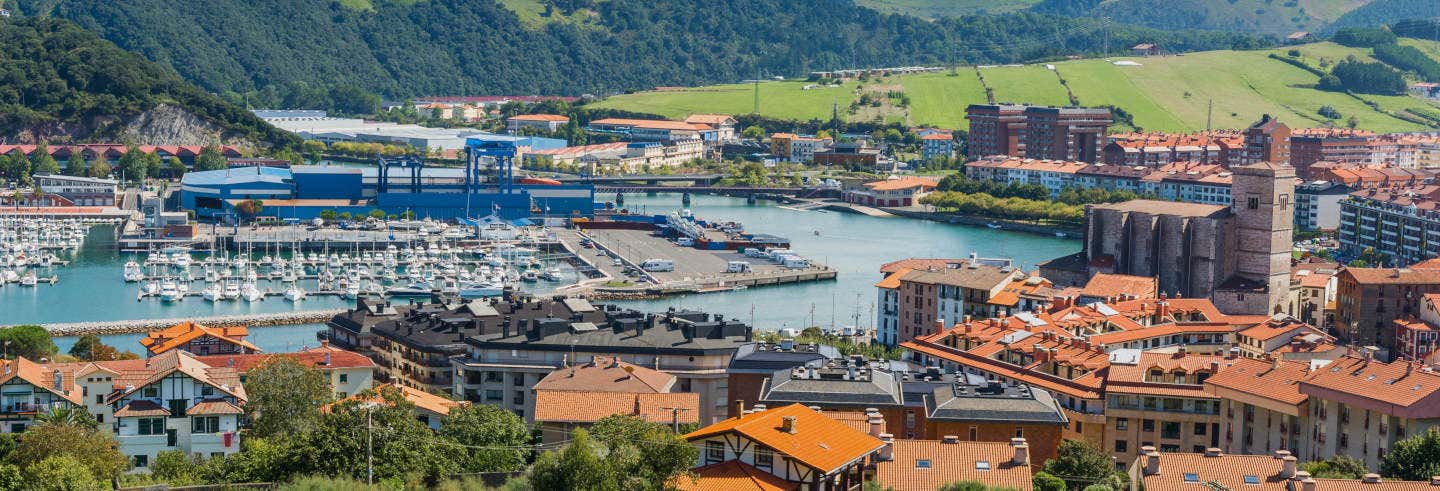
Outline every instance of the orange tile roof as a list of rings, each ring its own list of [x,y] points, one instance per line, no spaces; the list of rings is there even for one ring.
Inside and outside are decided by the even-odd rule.
[[[950,258],[907,258],[882,264],[880,268],[880,272],[886,274],[903,269],[918,270],[941,269],[952,267],[951,265],[962,265],[966,263],[968,259]]]
[[[1433,331],[1438,329],[1417,318],[1410,316],[1396,319],[1393,322],[1397,327],[1412,331]]]
[[[194,415],[216,415],[243,414],[244,412],[241,408],[227,401],[204,401],[197,403],[187,410],[185,414]]]
[[[818,470],[823,474],[829,474],[847,465],[865,458],[883,447],[884,443],[869,434],[857,431],[800,404],[794,404],[727,419],[685,435],[686,439],[691,441],[729,433],[737,433],[767,446],[795,461]],[[781,431],[783,417],[796,417],[795,433]]]
[[[159,354],[167,352],[201,337],[208,335],[229,343],[241,346],[248,350],[255,352],[262,351],[257,347],[243,339],[249,334],[245,326],[231,326],[211,327],[191,322],[184,322],[158,331],[152,331],[139,341],[151,354]]]
[[[1020,381],[1027,384],[1054,392],[1087,399],[1097,399],[1101,397],[1101,390],[1103,383],[1103,368],[1074,379],[1067,379],[992,359],[986,356],[931,344],[922,344],[918,342],[905,342],[900,345],[909,350],[924,354]],[[988,344],[984,346],[995,346]]]
[[[1170,323],[1168,324],[1155,325],[1142,329],[1112,332],[1089,336],[1090,342],[1095,343],[1117,345],[1132,341],[1179,334],[1208,334],[1233,332],[1233,328],[1229,324],[1215,323]]]
[[[787,481],[770,473],[736,460],[730,460],[691,469],[694,476],[683,474],[673,477],[670,483],[678,491],[791,491],[799,489],[800,484]]]
[[[1309,397],[1299,391],[1299,382],[1309,375],[1309,362],[1284,360],[1278,362],[1243,357],[1230,360],[1230,367],[1209,377],[1204,384],[1212,386],[1257,396],[1272,400],[1287,406],[1296,406],[1306,401]]]
[[[987,303],[995,305],[1008,306],[1013,306],[1017,305],[1020,299],[1019,294],[1013,291],[1003,290],[990,298]]]
[[[878,288],[891,289],[895,289],[899,287],[902,279],[905,275],[913,270],[906,268],[901,268],[888,275],[881,281],[873,285]]]
[[[1115,363],[1111,364],[1107,380],[1112,384],[1119,382],[1155,385],[1166,385],[1162,383],[1146,381],[1147,374],[1153,369],[1163,370],[1167,374],[1180,369],[1190,374],[1199,371],[1208,371],[1212,373],[1222,373],[1229,362],[1234,361],[1220,356],[1154,352],[1142,352],[1134,365]],[[1198,390],[1202,387],[1195,384],[1194,389]],[[1215,364],[1219,364],[1219,369],[1215,370]]]
[[[1259,340],[1266,341],[1293,333],[1297,335],[1304,334],[1308,331],[1324,336],[1324,333],[1305,323],[1291,318],[1284,319],[1271,319],[1242,330],[1237,334]]]
[[[1141,480],[1144,489],[1218,489],[1268,491],[1292,491],[1302,489],[1301,483],[1280,476],[1285,461],[1270,455],[1229,455],[1208,456],[1202,453],[1158,453],[1160,473],[1152,475],[1142,475]],[[1366,483],[1359,479],[1340,479],[1313,478],[1317,491],[1430,491],[1437,488],[1428,481],[1400,481],[1384,479],[1374,483]],[[1194,474],[1199,483],[1185,483],[1185,474]],[[1252,485],[1244,482],[1246,476],[1254,476],[1260,483]],[[1136,461],[1143,468],[1145,457],[1141,457]],[[1212,482],[1219,486],[1212,487],[1205,484]]]
[[[674,375],[625,362],[611,356],[595,356],[589,363],[573,365],[553,371],[532,387],[537,390],[643,393],[657,393],[668,392],[677,379]]]
[[[1303,275],[1300,280],[1300,284],[1302,287],[1313,288],[1324,288],[1328,286],[1331,279],[1335,275],[1323,273],[1312,273],[1311,274]]]
[[[616,118],[603,118],[605,119],[595,120],[590,122],[591,125],[602,125],[625,126],[652,129],[677,130],[700,131],[713,129],[710,126],[701,124],[695,124],[677,121]]]
[[[393,389],[398,391],[400,395],[419,409],[442,415],[448,415],[451,410],[468,403],[461,401],[457,401],[416,389],[394,384],[381,384],[345,399],[369,402],[383,403],[382,391]],[[326,407],[326,409],[332,406],[342,401],[338,401]]]
[[[924,140],[952,140],[953,136],[949,134],[932,134],[924,136],[920,139]]]
[[[694,114],[687,117],[683,122],[694,124],[705,124],[715,126],[735,121],[733,117],[729,115],[719,114]]]
[[[680,423],[698,423],[699,397],[698,393],[642,393],[554,390],[534,390],[534,411],[531,419],[537,422],[593,423],[605,417],[618,414],[637,416],[647,421],[657,423],[670,423],[676,415],[669,408],[682,408],[678,415]]]
[[[558,122],[568,122],[569,118],[565,116],[552,114],[529,114],[527,115],[520,115],[514,116],[508,119],[522,121],[535,121]]]
[[[1119,274],[1098,273],[1087,282],[1082,291],[1083,296],[1099,298],[1109,298],[1123,296],[1132,296],[1136,298],[1154,298],[1158,287],[1158,279],[1154,277],[1147,277]]]
[[[125,389],[109,395],[106,401],[114,401],[150,385],[158,382],[175,373],[183,374],[199,382],[210,386],[221,392],[232,396],[243,402],[247,397],[238,372],[230,367],[212,367],[201,362],[192,355],[182,350],[171,350],[145,360],[143,367],[136,369],[122,370],[114,380],[115,387],[121,387]]]
[[[265,354],[260,353],[229,355],[213,355],[197,356],[196,359],[207,365],[214,367],[231,367],[239,372],[244,373],[277,357],[292,358],[304,365],[323,370],[341,368],[373,368],[376,364],[369,358],[356,352],[335,348],[312,348],[296,352]],[[326,365],[327,354],[329,361]]]
[[[898,439],[893,442],[893,459],[875,463],[876,479],[882,486],[898,491],[932,491],[947,483],[955,481],[973,481],[983,483],[990,489],[1013,489],[1019,491],[1033,490],[1031,466],[1017,466],[1013,464],[1014,448],[1007,443],[995,442],[969,442],[949,443],[933,440],[918,440]],[[987,461],[990,465],[990,470],[976,470],[976,461]],[[917,468],[918,460],[929,460],[930,468]]]
[[[1358,283],[1365,284],[1435,284],[1440,283],[1440,270],[1432,269],[1396,268],[1352,268],[1348,267],[1339,272],[1343,281],[1347,275]]]
[[[935,188],[939,182],[933,179],[916,177],[901,177],[903,178],[890,179],[879,181],[869,182],[862,184],[866,187],[876,191],[899,190],[914,188],[918,187],[923,188]]]
[[[55,369],[44,365],[40,365],[22,357],[6,361],[0,360],[0,366],[3,366],[3,374],[0,374],[0,386],[18,378],[33,386],[59,396],[75,404],[85,404],[80,390],[75,389],[73,374],[68,375],[62,369],[60,383],[57,387],[54,375]]]
[[[1422,368],[1411,362],[1384,363],[1353,356],[1343,356],[1325,366],[1314,371],[1311,377],[1301,381],[1301,392],[1311,396],[1326,396],[1334,391],[1377,402],[1401,414],[1409,414],[1409,409],[1426,399],[1433,399],[1440,390],[1440,375]],[[1440,417],[1427,411],[1425,417]]]

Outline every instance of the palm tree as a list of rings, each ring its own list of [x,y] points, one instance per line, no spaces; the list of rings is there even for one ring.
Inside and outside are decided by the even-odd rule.
[[[11,196],[11,198],[16,210],[20,209],[20,203],[24,196],[21,192],[17,190]]]
[[[32,189],[32,207],[40,207],[40,199],[44,197],[44,192],[38,184],[35,184]]]
[[[47,411],[39,413],[35,416],[35,425],[63,425],[81,427],[90,429],[94,429],[99,425],[91,414],[73,406],[61,407],[52,407]]]

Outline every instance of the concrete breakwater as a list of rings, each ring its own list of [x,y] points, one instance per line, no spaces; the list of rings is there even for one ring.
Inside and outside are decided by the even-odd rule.
[[[144,319],[67,323],[40,324],[53,336],[78,336],[88,334],[102,335],[140,333],[161,329],[185,322],[193,322],[206,325],[241,325],[249,327],[257,327],[320,323],[327,321],[335,315],[346,312],[344,309],[327,309],[272,313],[150,319]]]

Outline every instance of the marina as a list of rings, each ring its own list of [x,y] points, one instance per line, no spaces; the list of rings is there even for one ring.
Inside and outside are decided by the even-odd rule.
[[[1030,269],[1038,261],[1080,250],[1079,241],[1010,231],[920,220],[870,217],[858,214],[785,209],[764,201],[750,205],[744,198],[697,195],[687,207],[678,194],[628,195],[626,207],[635,212],[666,215],[689,208],[697,216],[743,222],[749,231],[789,237],[792,249],[835,272],[834,279],[725,290],[721,293],[679,293],[662,298],[645,296],[611,299],[606,302],[640,309],[690,308],[727,313],[750,321],[767,330],[811,324],[861,325],[873,319],[874,283],[880,279],[878,267],[901,250],[918,257],[963,257],[976,250],[982,255],[1015,257],[1017,265]],[[303,302],[284,301],[282,282],[258,277],[261,291],[281,292],[280,296],[266,295],[264,301],[204,301],[202,296],[187,296],[184,301],[136,300],[140,284],[123,282],[123,266],[128,260],[144,264],[147,254],[119,253],[111,227],[94,226],[80,249],[66,255],[67,267],[56,269],[57,284],[40,288],[0,287],[0,305],[5,307],[4,324],[51,323],[59,324],[142,319],[184,319],[335,310],[354,305],[342,295],[317,295],[319,278],[298,280],[307,293]],[[624,274],[614,268],[614,258],[601,259],[592,248],[585,253],[560,260],[561,251],[537,252],[546,267],[537,269],[535,282],[520,281],[520,288],[541,294],[610,272]],[[313,342],[316,324],[272,326],[256,331],[257,343],[264,345],[269,337],[293,343]],[[195,291],[203,291],[204,267],[191,264],[192,276],[199,274]],[[135,342],[118,333],[104,336],[126,347]],[[665,240],[661,241],[679,253],[712,252],[680,248]],[[645,254],[616,247],[621,256],[639,258]],[[545,273],[553,268],[560,269],[560,281],[547,279]],[[557,242],[566,240],[568,229],[554,229]],[[270,250],[272,259],[291,255],[288,250],[280,253]],[[195,252],[192,261],[201,261],[205,255]],[[722,265],[714,261],[705,267],[711,270]]]

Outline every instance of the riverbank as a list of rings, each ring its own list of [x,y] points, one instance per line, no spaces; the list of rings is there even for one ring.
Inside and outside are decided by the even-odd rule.
[[[977,226],[986,226],[993,223],[998,224],[1005,230],[1052,236],[1057,232],[1062,232],[1069,238],[1079,239],[1083,237],[1084,229],[1080,226],[1043,225],[1004,219],[960,215],[938,212],[930,212],[898,208],[880,208],[885,212],[902,217],[926,220],[954,224],[961,224]]]
[[[241,325],[249,327],[263,327],[323,323],[338,314],[345,313],[345,309],[318,310],[256,314],[184,317],[157,319],[143,319],[66,323],[48,323],[40,324],[53,336],[78,336],[90,334],[105,335],[142,333],[160,329],[186,322],[193,322],[206,325]],[[12,327],[15,325],[5,325],[0,328]]]

